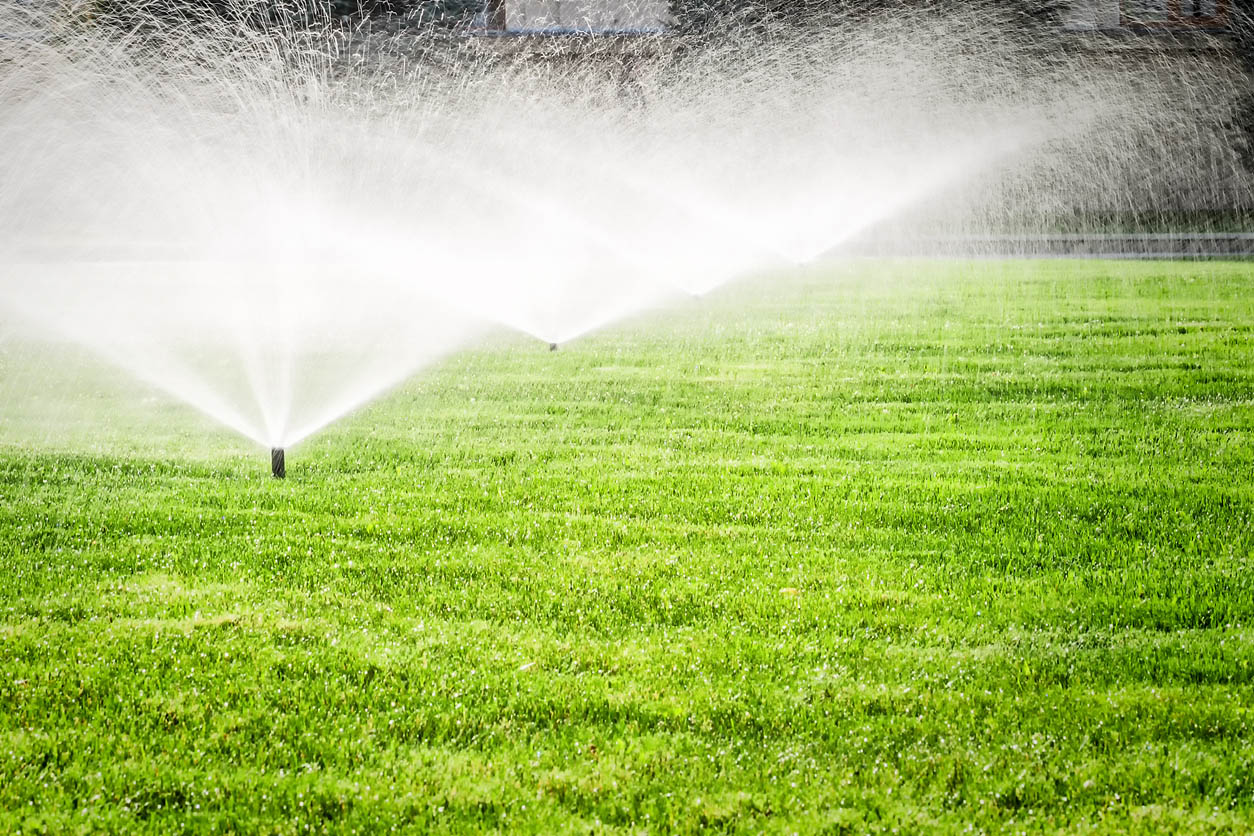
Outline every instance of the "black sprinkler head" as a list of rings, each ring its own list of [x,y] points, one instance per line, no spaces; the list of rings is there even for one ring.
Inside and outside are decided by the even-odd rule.
[[[285,449],[276,447],[271,449],[271,453],[272,475],[276,478],[285,478]]]
[[[554,342],[550,342],[549,347],[550,351],[557,351],[558,349],[558,343]]]

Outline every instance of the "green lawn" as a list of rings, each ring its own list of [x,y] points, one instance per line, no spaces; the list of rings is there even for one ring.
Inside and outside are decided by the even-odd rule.
[[[8,385],[0,437],[0,833],[611,832],[1254,832],[1254,263],[852,262],[747,282],[562,347],[506,335],[445,363],[288,453],[288,480],[268,478],[268,456],[176,407],[81,371],[40,366],[32,384],[12,343],[0,355]]]

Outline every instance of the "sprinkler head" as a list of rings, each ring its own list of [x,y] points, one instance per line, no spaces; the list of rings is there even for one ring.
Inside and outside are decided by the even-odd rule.
[[[271,455],[272,475],[276,478],[285,478],[285,449],[277,447],[271,449]]]
[[[552,341],[549,345],[549,350],[552,352],[558,350],[558,343]]]

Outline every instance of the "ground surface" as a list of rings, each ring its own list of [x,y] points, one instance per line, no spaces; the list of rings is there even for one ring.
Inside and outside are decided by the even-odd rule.
[[[1254,264],[983,263],[974,265],[853,264],[743,285],[552,352],[515,337],[458,357],[290,453],[285,483],[267,478],[268,457],[177,409],[112,387],[61,396],[77,415],[39,403],[65,381],[9,389],[0,459],[0,828],[4,832],[561,832],[905,832],[959,830],[1090,832],[1251,832],[1254,820]],[[0,358],[12,384],[21,358],[10,344]]]

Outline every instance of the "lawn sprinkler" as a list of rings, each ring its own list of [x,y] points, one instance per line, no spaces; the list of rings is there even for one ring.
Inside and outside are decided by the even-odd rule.
[[[271,448],[271,457],[272,473],[273,477],[281,479],[285,477],[285,449],[280,447]]]
[[[549,351],[554,352],[558,350],[558,343],[554,342],[549,342]]]

